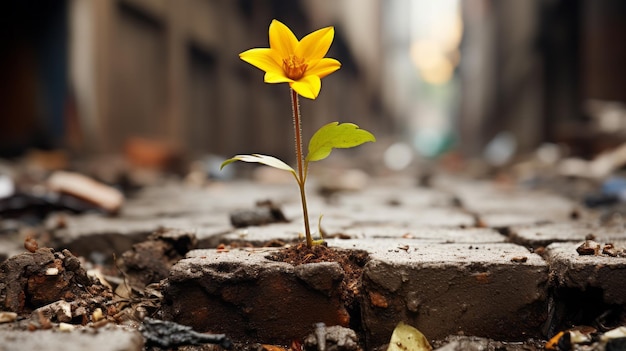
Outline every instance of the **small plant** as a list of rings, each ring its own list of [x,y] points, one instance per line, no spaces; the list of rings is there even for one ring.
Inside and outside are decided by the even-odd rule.
[[[313,240],[310,229],[305,190],[305,185],[310,162],[322,160],[328,157],[333,148],[351,148],[367,142],[375,142],[375,137],[369,132],[360,128],[355,124],[334,122],[325,125],[315,132],[308,144],[308,154],[304,157],[302,146],[301,118],[298,95],[315,100],[321,88],[321,79],[339,69],[341,65],[338,60],[325,57],[334,38],[334,27],[323,28],[309,34],[299,41],[288,27],[274,19],[269,28],[269,40],[270,48],[254,48],[240,54],[240,58],[265,72],[264,83],[289,83],[291,91],[291,98],[295,139],[295,148],[297,163],[297,171],[278,158],[261,154],[237,155],[223,162],[221,168],[236,161],[258,163],[291,172],[299,187],[303,213],[306,241],[308,248],[323,242],[323,237],[318,241]]]

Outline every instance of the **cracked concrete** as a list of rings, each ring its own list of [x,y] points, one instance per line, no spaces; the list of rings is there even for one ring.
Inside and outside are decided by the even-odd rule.
[[[360,321],[356,322],[371,347],[384,345],[397,321],[404,320],[417,327],[433,340],[459,333],[501,340],[522,340],[528,337],[547,338],[546,330],[555,330],[567,323],[594,322],[604,311],[597,311],[583,320],[563,313],[561,309],[576,309],[576,300],[566,298],[573,294],[597,302],[594,306],[625,312],[626,257],[580,256],[575,249],[591,233],[598,241],[623,245],[626,238],[622,223],[603,223],[598,216],[581,208],[579,204],[551,193],[504,188],[488,183],[441,177],[434,180],[431,188],[419,188],[408,182],[379,181],[360,192],[337,193],[325,198],[310,190],[310,220],[315,231],[319,214],[324,214],[322,224],[329,247],[366,250],[370,257],[363,274],[360,298]],[[202,188],[173,185],[146,189],[128,201],[117,217],[65,215],[62,225],[50,219],[47,227],[58,248],[69,247],[76,253],[92,258],[94,252],[107,257],[120,254],[161,226],[172,227],[194,233],[202,250],[193,250],[171,270],[168,283],[169,317],[202,330],[220,331],[226,315],[240,325],[240,330],[227,330],[236,337],[278,340],[285,335],[262,335],[257,332],[261,323],[280,324],[282,314],[300,314],[307,328],[323,319],[328,325],[347,323],[345,309],[329,292],[339,274],[332,265],[322,265],[317,273],[266,260],[263,250],[214,250],[219,244],[246,243],[258,246],[273,242],[296,243],[302,230],[300,207],[297,191],[292,185],[260,185],[244,182],[215,184]],[[268,199],[281,205],[289,223],[234,229],[229,222],[229,211],[253,207],[255,202]],[[281,300],[261,308],[268,298],[285,290],[292,291],[293,300]],[[314,301],[315,309],[303,309],[297,298]],[[16,247],[0,247],[0,257],[14,254]],[[306,327],[293,326],[291,332],[302,333]],[[238,266],[242,262],[253,271]],[[319,275],[327,280],[311,280]]]

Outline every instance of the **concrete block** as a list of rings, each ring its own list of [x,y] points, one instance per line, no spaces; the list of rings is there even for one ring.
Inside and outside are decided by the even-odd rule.
[[[581,243],[553,243],[546,248],[546,259],[549,263],[551,275],[555,281],[557,288],[570,288],[582,291],[587,291],[591,289],[600,289],[602,299],[604,304],[620,305],[626,309],[626,257],[613,257],[605,255],[581,255],[575,250]],[[622,247],[626,246],[626,242],[615,242],[616,246]]]
[[[552,243],[559,242],[581,242],[589,235],[593,235],[597,240],[601,241],[626,240],[626,233],[622,228],[610,227],[601,227],[591,223],[578,221],[565,221],[567,222],[548,223],[533,225],[517,226],[510,228],[510,237],[512,241],[521,245],[537,248],[542,246],[544,247]]]
[[[410,227],[392,224],[376,226],[359,225],[351,227],[334,234],[356,239],[376,239],[385,238],[390,239],[394,238],[399,239],[411,239],[434,243],[473,243],[504,242],[506,237],[494,230],[489,228],[469,228],[447,227]]]
[[[205,250],[194,250],[172,268],[165,291],[164,318],[189,326],[200,332],[225,333],[234,340],[278,344],[288,344],[294,339],[306,336],[314,323],[322,322],[329,326],[335,325],[348,326],[350,317],[339,295],[339,286],[345,274],[340,265],[334,262],[315,263],[296,266],[266,259],[271,250],[246,250],[237,249],[229,251]]]
[[[453,244],[439,245],[417,242],[380,239],[351,244],[370,252],[370,260],[365,267],[362,281],[362,314],[368,348],[386,343],[398,321],[404,321],[416,327],[430,339],[442,339],[448,335],[461,333],[504,340],[519,340],[538,335],[547,311],[546,285],[548,280],[548,266],[538,255],[529,253],[525,248],[512,244],[500,243],[478,244]],[[344,247],[351,243],[341,242]]]
[[[473,216],[461,210],[454,208],[426,208],[422,209],[403,207],[395,207],[391,206],[377,207],[373,206],[359,212],[353,212],[350,217],[355,225],[382,225],[391,223],[413,227],[433,227],[437,226],[448,227],[467,227],[475,225],[475,221]]]

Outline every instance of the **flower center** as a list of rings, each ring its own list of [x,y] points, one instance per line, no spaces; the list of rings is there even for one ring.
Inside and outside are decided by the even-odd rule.
[[[290,57],[286,59],[283,59],[283,69],[287,77],[293,80],[298,80],[303,77],[308,65],[305,62],[305,60],[291,54]]]

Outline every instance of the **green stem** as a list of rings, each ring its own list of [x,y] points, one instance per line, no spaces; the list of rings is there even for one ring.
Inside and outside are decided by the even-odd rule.
[[[291,89],[291,94],[293,117],[295,138],[297,165],[298,173],[297,182],[300,189],[300,193],[302,205],[304,220],[306,243],[309,248],[313,246],[313,240],[310,231],[308,212],[306,201],[305,186],[305,182],[306,178],[305,171],[303,164],[302,140],[301,123],[299,107],[298,95],[295,90]]]

